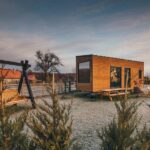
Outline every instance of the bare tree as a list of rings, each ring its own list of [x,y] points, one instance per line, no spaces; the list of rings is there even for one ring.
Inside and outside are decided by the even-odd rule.
[[[46,82],[48,76],[48,72],[52,72],[50,71],[54,70],[58,72],[59,72],[58,67],[61,66],[62,66],[62,64],[60,58],[55,54],[51,52],[44,53],[40,50],[38,50],[37,52],[36,50],[36,55],[35,55],[37,59],[36,62],[36,69],[38,70],[42,70],[44,73],[44,78]]]

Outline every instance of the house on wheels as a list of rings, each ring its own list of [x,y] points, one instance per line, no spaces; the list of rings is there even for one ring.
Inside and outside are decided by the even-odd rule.
[[[99,92],[104,89],[106,89],[125,88],[125,85],[128,85],[128,87],[133,89],[134,87],[137,83],[142,87],[143,87],[144,73],[144,62],[135,61],[122,59],[109,57],[93,55],[83,55],[81,56],[76,56],[76,62],[77,82],[77,90],[92,92]],[[128,83],[126,83],[126,78],[128,75]]]

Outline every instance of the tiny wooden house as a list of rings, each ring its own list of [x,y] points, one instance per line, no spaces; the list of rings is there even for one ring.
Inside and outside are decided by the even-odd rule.
[[[93,92],[98,92],[102,90],[102,89],[121,88],[125,88],[127,73],[128,75],[128,87],[133,88],[134,88],[136,82],[139,82],[141,87],[143,86],[144,74],[144,62],[135,61],[122,59],[109,57],[93,55],[84,55],[80,56],[76,56],[76,62],[77,82],[77,90]]]

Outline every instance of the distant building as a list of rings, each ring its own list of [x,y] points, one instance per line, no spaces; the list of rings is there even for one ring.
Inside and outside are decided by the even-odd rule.
[[[21,75],[21,72],[17,70],[5,69],[0,68],[0,78],[5,80],[3,81],[6,83],[18,83],[20,79]]]
[[[64,82],[67,81],[76,81],[76,73],[55,73],[55,82],[59,82],[60,80]],[[40,81],[44,81],[44,76],[45,76],[43,72],[32,72],[31,74],[35,76],[34,78],[36,78],[37,82]],[[50,79],[52,79],[52,75],[50,72],[49,75]]]
[[[76,80],[76,73],[57,73],[55,74],[56,78],[55,76],[57,82],[58,81],[61,79],[63,82],[70,81],[75,82]]]
[[[29,73],[28,76],[28,80],[32,83],[36,83],[37,81],[36,75],[33,73]]]

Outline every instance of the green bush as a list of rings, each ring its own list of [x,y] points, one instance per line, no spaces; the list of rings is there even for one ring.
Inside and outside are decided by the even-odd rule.
[[[35,148],[41,149],[44,150],[68,150],[71,142],[72,123],[72,119],[70,119],[71,107],[71,105],[60,105],[59,102],[58,98],[56,94],[50,93],[50,97],[52,97],[48,100],[53,102],[52,103],[45,101],[43,101],[44,104],[38,106],[37,111],[33,113],[33,115],[28,122],[28,126],[31,130],[33,133],[32,139],[31,139],[35,146]]]
[[[30,142],[26,134],[26,133],[23,132],[24,126],[25,121],[26,121],[27,114],[28,113],[24,112],[13,120],[11,119],[12,115],[12,113],[7,110],[7,112],[5,112],[5,109],[2,109],[0,112],[0,149],[3,150],[28,150],[29,148],[29,146],[28,146]]]
[[[134,149],[139,150],[150,150],[150,128],[149,128],[145,125],[141,131],[138,131],[137,137],[137,141],[135,145]]]
[[[135,102],[130,102],[127,100],[121,100],[119,103],[115,102],[115,106],[117,111],[117,118],[114,118],[113,121],[108,124],[108,126],[102,128],[101,131],[98,131],[98,135],[101,141],[100,148],[100,149],[105,150],[126,150],[131,148],[136,142],[136,136],[134,136],[138,126],[140,119],[137,115],[137,111],[138,107],[140,104],[134,101]]]

